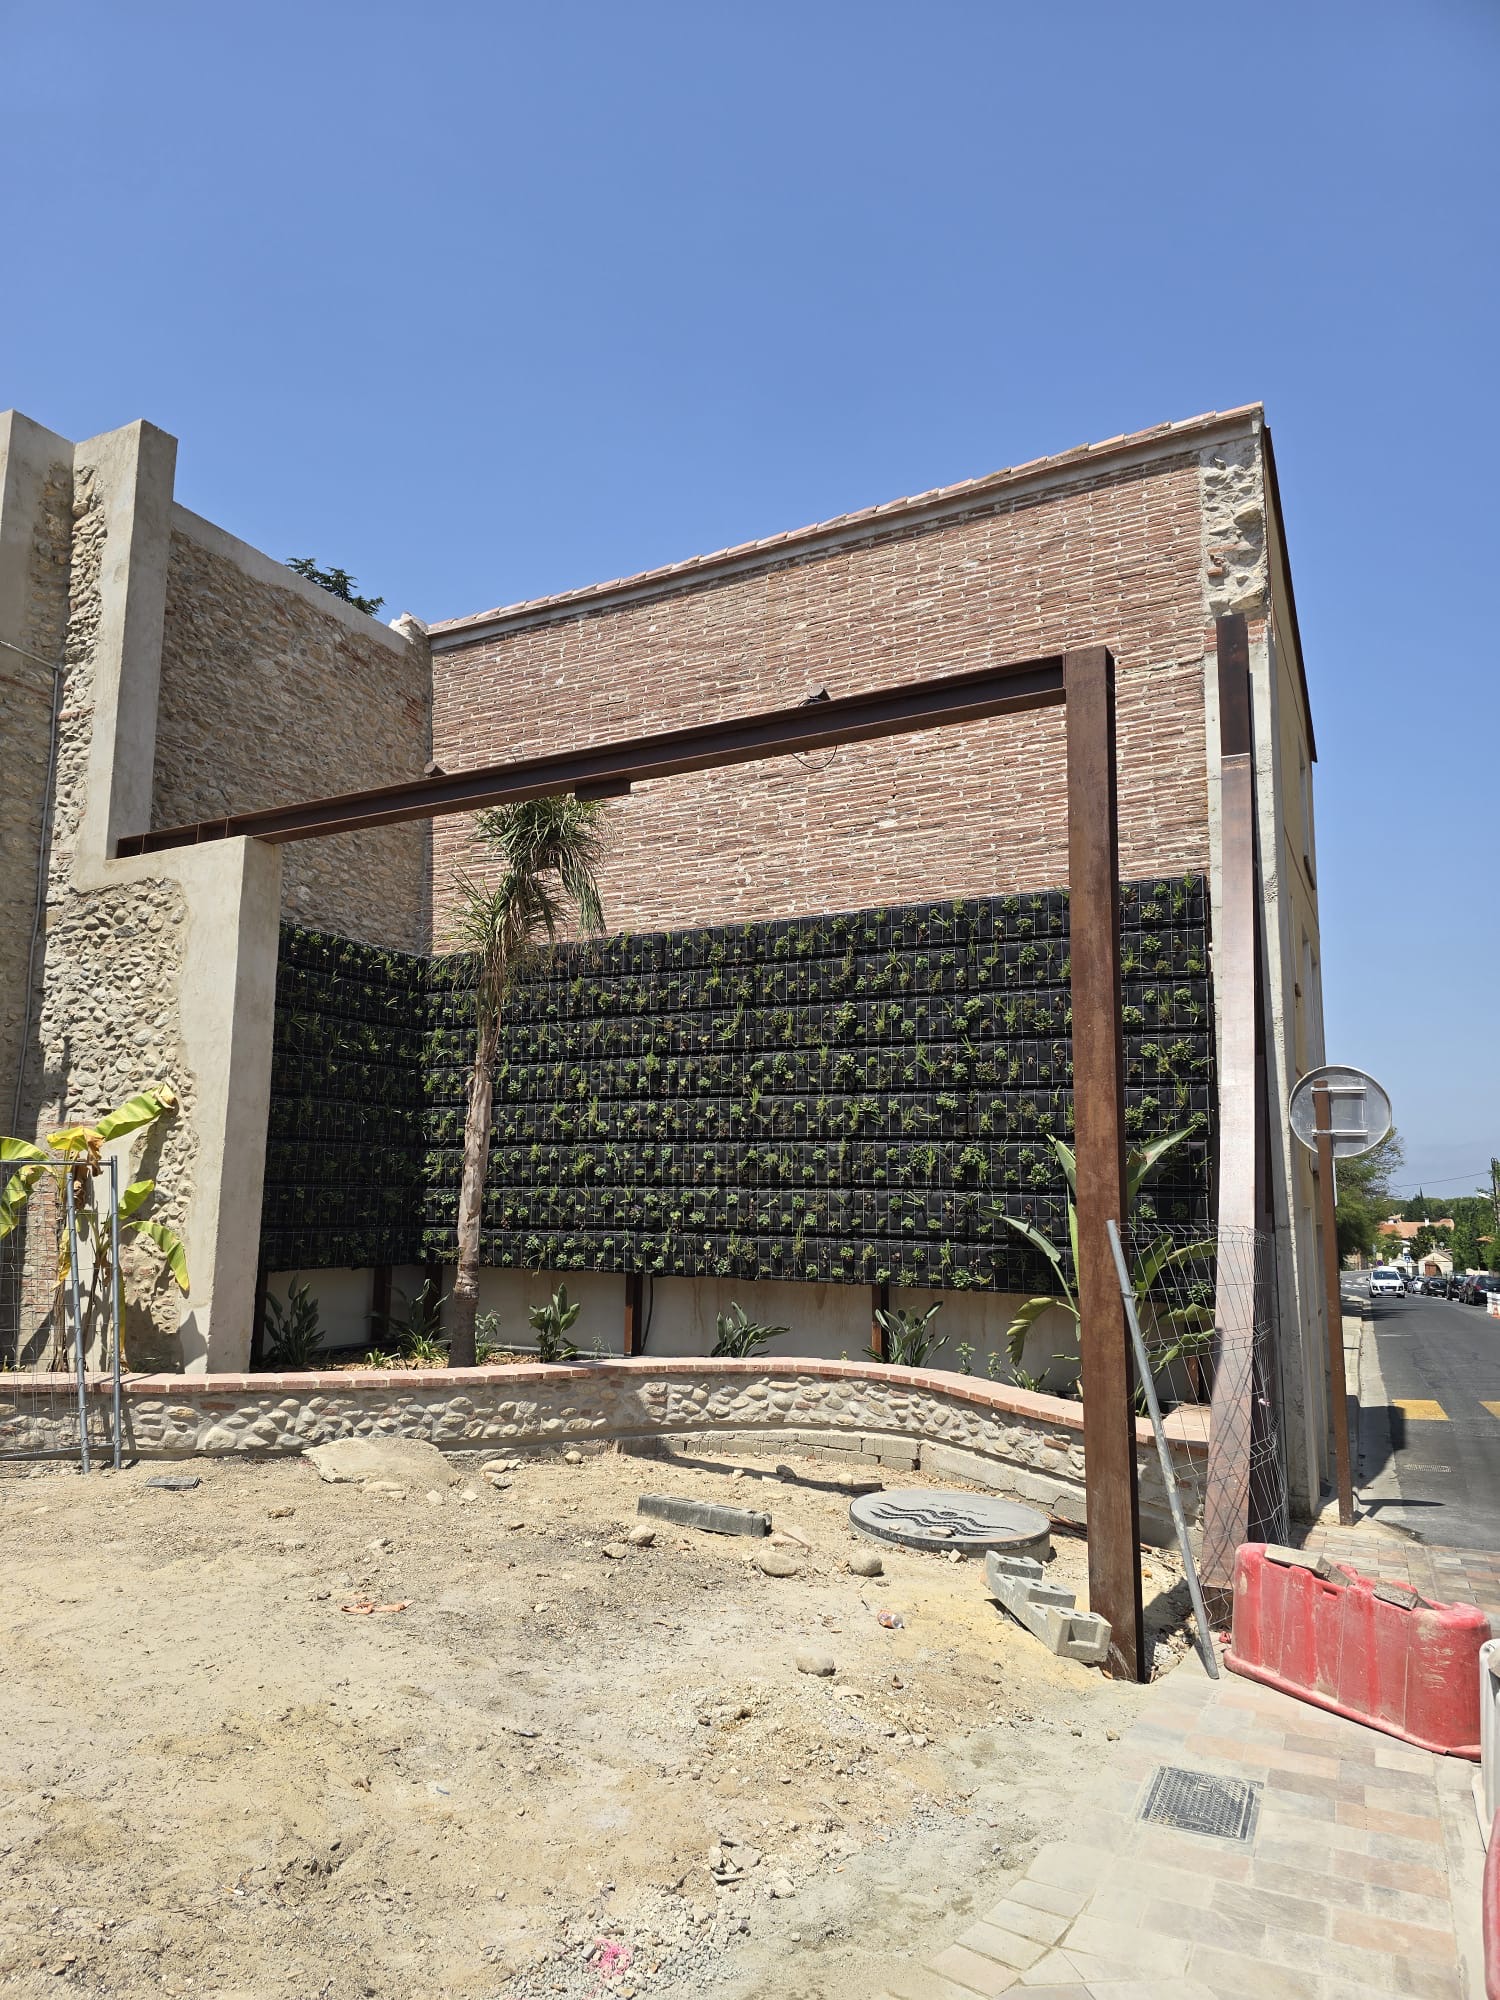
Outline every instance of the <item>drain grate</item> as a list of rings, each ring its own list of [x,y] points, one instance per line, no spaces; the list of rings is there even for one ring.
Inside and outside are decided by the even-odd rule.
[[[1179,1830],[1242,1842],[1250,1839],[1254,1831],[1262,1786],[1257,1782],[1224,1778],[1177,1767],[1158,1767],[1145,1802],[1137,1816],[1140,1820],[1163,1824]]]

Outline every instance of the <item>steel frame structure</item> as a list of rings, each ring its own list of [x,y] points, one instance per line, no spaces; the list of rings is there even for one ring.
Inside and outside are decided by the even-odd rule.
[[[126,836],[116,843],[121,858],[246,836],[274,844],[484,808],[565,791],[585,798],[624,795],[633,783],[1055,706],[1065,709],[1078,1261],[1091,1609],[1110,1620],[1109,1672],[1139,1681],[1148,1674],[1142,1612],[1133,1374],[1128,1331],[1105,1224],[1125,1221],[1124,1071],[1121,1016],[1114,662],[1107,647],[1094,646],[622,741],[493,765],[455,775],[434,770],[420,780]],[[627,1304],[627,1324],[639,1321],[639,1295]]]

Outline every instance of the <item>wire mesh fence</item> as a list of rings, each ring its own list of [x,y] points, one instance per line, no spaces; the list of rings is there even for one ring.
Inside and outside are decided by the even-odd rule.
[[[1243,1484],[1249,1538],[1285,1542],[1290,1528],[1284,1432],[1279,1393],[1276,1240],[1273,1233],[1246,1228],[1221,1228],[1209,1233],[1137,1219],[1126,1235],[1128,1263],[1142,1330],[1163,1404],[1193,1402],[1213,1405],[1215,1474]]]
[[[117,1286],[107,1284],[91,1316],[85,1305],[87,1230],[81,1239],[70,1176],[60,1213],[55,1202],[35,1199],[21,1224],[0,1240],[0,1475],[41,1463],[75,1463],[85,1472],[97,1461],[120,1465],[122,1448],[120,1324]],[[118,1270],[118,1165],[111,1160],[101,1180],[96,1220],[112,1247],[111,1269]]]

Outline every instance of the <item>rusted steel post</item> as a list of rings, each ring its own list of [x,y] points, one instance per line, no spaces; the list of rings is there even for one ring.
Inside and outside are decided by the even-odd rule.
[[[871,1284],[871,1357],[881,1362],[889,1362],[889,1338],[877,1314],[889,1311],[890,1299],[889,1284]]]
[[[1111,1219],[1126,1227],[1126,1197],[1114,692],[1114,663],[1106,647],[1068,652],[1063,662],[1067,744],[1070,946],[1081,1370],[1083,1387],[1090,1609],[1110,1622],[1111,1638],[1106,1670],[1117,1678],[1147,1678],[1139,1556],[1139,1511],[1132,1367],[1128,1331],[1106,1226]]]
[[[1351,1525],[1354,1519],[1350,1435],[1350,1412],[1344,1361],[1340,1268],[1337,1239],[1335,1172],[1331,1099],[1326,1083],[1319,1083],[1313,1089],[1317,1151],[1319,1196],[1330,1378],[1330,1397],[1340,1524]]]
[[[642,1274],[638,1271],[628,1271],[624,1274],[625,1292],[622,1352],[627,1358],[643,1352],[644,1337],[642,1306],[644,1288]]]
[[[391,1338],[390,1319],[393,1289],[393,1273],[390,1264],[373,1266],[372,1277],[369,1335],[372,1346],[378,1346]]]

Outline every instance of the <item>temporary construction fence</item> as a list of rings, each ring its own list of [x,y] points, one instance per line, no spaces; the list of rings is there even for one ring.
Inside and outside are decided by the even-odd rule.
[[[27,1311],[24,1277],[25,1229],[46,1225],[38,1215],[0,1241],[0,1467],[42,1461],[76,1462],[84,1473],[100,1458],[119,1468],[122,1453],[120,1300],[118,1282],[107,1286],[99,1335],[98,1372],[90,1376],[90,1327],[84,1311],[84,1286],[72,1175],[67,1180],[62,1228],[67,1250],[65,1277],[45,1315]],[[112,1244],[112,1270],[119,1272],[119,1163],[111,1158],[104,1178],[107,1206],[102,1218]],[[101,1371],[109,1394],[97,1393]]]
[[[1207,1513],[1212,1517],[1215,1481],[1244,1496],[1242,1518],[1252,1539],[1285,1542],[1289,1532],[1289,1498],[1278,1370],[1276,1238],[1272,1232],[1230,1227],[1195,1234],[1189,1227],[1137,1219],[1125,1235],[1127,1261],[1141,1327],[1163,1403],[1194,1402],[1213,1405],[1213,1440]],[[1236,1540],[1247,1539],[1243,1525]]]

